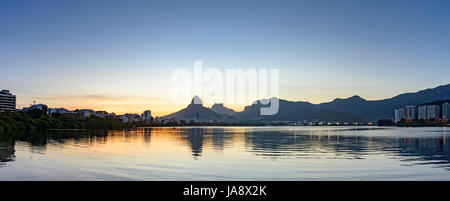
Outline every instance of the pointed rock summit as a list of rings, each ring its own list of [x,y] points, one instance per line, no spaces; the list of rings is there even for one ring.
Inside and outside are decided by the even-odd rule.
[[[199,105],[202,105],[202,101],[199,96],[195,95],[192,100],[191,102],[191,106],[193,104]]]
[[[210,108],[205,108],[202,101],[198,96],[194,96],[188,107],[177,112],[166,116],[166,118],[171,118],[191,120],[228,120],[229,116],[240,120],[259,121],[263,120],[268,121],[274,120],[279,121],[299,121],[317,119],[328,121],[353,122],[363,122],[367,120],[374,122],[380,119],[390,118],[394,116],[394,108],[410,105],[416,105],[445,100],[450,99],[450,84],[446,84],[435,88],[422,90],[421,91],[402,94],[389,98],[378,100],[367,100],[357,95],[346,98],[337,98],[330,102],[315,104],[307,102],[297,101],[290,101],[279,99],[279,110],[277,114],[273,115],[260,115],[261,107],[266,107],[270,104],[263,100],[257,100],[251,105],[245,106],[243,111],[237,112],[230,109],[219,103],[214,105]],[[434,103],[439,105],[440,103]]]
[[[173,119],[185,120],[189,121],[190,120],[222,120],[223,118],[221,115],[216,113],[212,110],[203,106],[202,101],[198,96],[194,96],[194,97],[189,105],[185,108],[179,111],[163,117],[166,118]]]

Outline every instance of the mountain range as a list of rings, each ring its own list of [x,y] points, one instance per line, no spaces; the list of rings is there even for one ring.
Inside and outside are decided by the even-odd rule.
[[[279,110],[277,114],[266,116],[260,115],[260,108],[268,106],[261,104],[260,99],[251,105],[245,107],[243,111],[237,112],[231,109],[224,107],[223,104],[215,104],[210,108],[205,107],[201,104],[194,104],[194,99],[199,97],[196,96],[188,107],[170,115],[165,116],[165,118],[186,119],[234,120],[271,121],[277,120],[294,121],[318,119],[322,121],[339,121],[358,122],[375,121],[386,118],[392,118],[394,115],[394,108],[409,105],[418,105],[435,101],[450,99],[450,84],[449,84],[430,89],[423,90],[413,93],[406,93],[395,96],[391,98],[380,100],[366,100],[356,95],[348,98],[343,99],[337,98],[330,102],[318,104],[313,104],[308,102],[296,101],[291,101],[279,99]]]
[[[170,119],[189,120],[205,120],[226,121],[236,121],[237,119],[238,118],[232,116],[232,115],[221,114],[216,112],[209,108],[204,107],[202,102],[200,98],[197,96],[195,96],[187,107],[177,112],[168,115],[163,117],[164,118]],[[228,108],[223,107],[227,110]]]

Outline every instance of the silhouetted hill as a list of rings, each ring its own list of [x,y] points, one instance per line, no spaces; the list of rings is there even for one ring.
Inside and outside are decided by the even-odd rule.
[[[163,117],[163,118],[167,118],[171,119],[173,118],[177,119],[194,120],[220,120],[226,118],[221,115],[216,113],[210,109],[203,106],[202,102],[198,96],[195,96],[187,107],[177,112],[168,115]]]
[[[318,119],[322,121],[333,121],[366,122],[366,120],[361,117],[356,115],[346,114],[342,112],[338,112],[328,109],[325,110],[320,108],[318,105],[312,104],[308,102],[295,102],[279,99],[279,112],[275,115],[267,115],[269,116],[260,115],[260,108],[271,106],[261,104],[261,101],[257,101],[256,103],[250,106],[246,106],[244,110],[236,115],[238,117],[247,120],[264,120],[269,121],[273,120],[294,121],[309,120]]]
[[[445,99],[447,100],[438,100],[434,101],[421,104],[419,105],[437,105],[441,106],[445,103],[449,103],[450,105],[450,99]]]
[[[165,118],[187,119],[226,120],[237,120],[268,121],[275,120],[296,121],[317,119],[324,121],[357,122],[376,121],[380,119],[391,118],[394,116],[394,108],[409,105],[416,105],[433,102],[433,101],[450,99],[450,84],[424,90],[414,93],[405,93],[388,99],[371,101],[366,100],[356,95],[345,99],[337,98],[330,102],[318,104],[314,104],[307,102],[296,101],[296,102],[279,99],[279,110],[277,114],[268,116],[260,115],[260,109],[262,106],[267,107],[269,106],[261,104],[261,101],[255,101],[255,103],[245,108],[242,112],[237,112],[225,107],[221,104],[214,104],[211,109],[203,107],[200,99],[196,96],[188,107],[170,115],[165,116]]]
[[[245,107],[244,111],[238,113],[236,116],[243,119],[264,120],[301,120],[306,119],[310,120],[314,115],[325,121],[360,121],[364,120],[373,121],[386,118],[392,118],[394,115],[394,109],[397,107],[411,105],[417,105],[438,100],[450,99],[450,84],[424,90],[414,93],[406,93],[388,99],[371,101],[366,100],[356,95],[345,99],[338,98],[330,102],[318,104],[312,104],[308,102],[294,102],[280,99],[279,111],[278,114],[270,116],[259,116],[261,104],[258,100],[255,104]]]
[[[354,96],[346,99],[336,99],[331,102],[319,104],[319,107],[325,109],[330,109],[335,111],[342,112],[355,115],[359,115],[368,120],[373,121],[380,119],[386,118],[390,118],[394,116],[394,109],[398,107],[410,105],[417,105],[438,100],[449,99],[450,97],[450,84],[430,89],[422,90],[415,93],[409,93],[401,94],[397,96],[387,99],[382,100],[368,101],[363,99],[358,96]]]
[[[227,115],[231,116],[236,115],[237,112],[231,109],[224,107],[223,104],[219,103],[214,104],[211,108],[211,110],[212,110],[218,114],[223,115]]]

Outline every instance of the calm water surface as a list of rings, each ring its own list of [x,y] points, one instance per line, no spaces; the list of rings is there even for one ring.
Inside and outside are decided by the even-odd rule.
[[[450,148],[447,128],[391,128],[369,127],[205,127],[187,128],[141,128],[129,131],[90,132],[86,131],[50,131],[45,133],[33,134],[19,140],[0,139],[0,180],[450,180]]]

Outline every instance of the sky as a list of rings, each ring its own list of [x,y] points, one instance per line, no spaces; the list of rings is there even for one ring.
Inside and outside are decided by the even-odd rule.
[[[171,103],[172,73],[177,68],[193,69],[193,61],[202,60],[204,69],[251,68],[279,69],[280,89],[280,98],[294,101],[325,102],[357,95],[369,100],[385,99],[406,92],[413,92],[450,83],[450,1],[417,1],[411,0],[381,1],[363,0],[357,1],[335,0],[303,1],[180,1],[117,1],[113,0],[39,1],[6,0],[0,2],[0,88],[9,90],[17,96],[17,108],[28,106],[34,101],[54,107],[64,107],[69,109],[88,108],[119,113],[139,113],[150,108],[153,115],[165,115],[183,108],[186,104]],[[246,104],[237,104],[224,105],[241,111]]]

